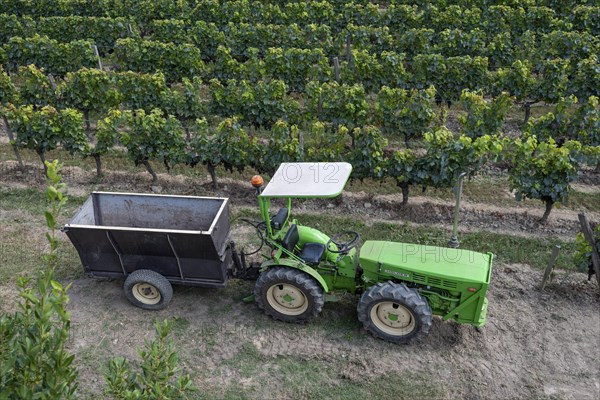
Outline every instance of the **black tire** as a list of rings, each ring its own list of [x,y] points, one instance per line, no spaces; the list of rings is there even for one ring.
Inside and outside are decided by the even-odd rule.
[[[159,310],[167,307],[171,300],[173,292],[171,284],[165,277],[158,273],[150,270],[137,270],[130,274],[126,279],[124,285],[125,294],[128,300],[135,306],[148,310]]]
[[[317,316],[322,310],[324,303],[324,296],[323,289],[317,281],[303,271],[287,267],[273,267],[260,274],[255,284],[254,293],[256,303],[266,314],[277,320],[288,322],[303,323]]]
[[[363,324],[364,328],[374,336],[395,343],[407,343],[427,334],[432,324],[432,311],[426,299],[420,295],[416,289],[409,288],[401,283],[386,282],[376,284],[363,293],[357,307],[358,318]]]

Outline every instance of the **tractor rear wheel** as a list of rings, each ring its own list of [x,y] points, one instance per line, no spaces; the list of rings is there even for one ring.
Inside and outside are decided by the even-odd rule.
[[[277,320],[300,323],[308,321],[320,313],[324,304],[324,295],[322,286],[303,271],[287,267],[273,267],[260,274],[255,285],[254,294],[257,305],[268,315]]]
[[[386,282],[376,284],[363,293],[357,307],[358,317],[367,331],[376,337],[395,343],[407,343],[419,337],[428,333],[432,323],[432,311],[426,299],[420,295],[416,289],[409,288],[401,283]]]

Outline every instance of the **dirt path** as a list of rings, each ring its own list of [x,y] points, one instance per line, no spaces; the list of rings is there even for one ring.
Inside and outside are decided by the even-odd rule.
[[[523,398],[597,399],[600,394],[600,323],[598,291],[596,282],[587,282],[583,273],[560,277],[542,293],[537,288],[542,272],[522,265],[496,265],[489,297],[489,317],[487,325],[480,329],[435,319],[429,336],[417,344],[398,346],[371,337],[362,330],[355,316],[356,299],[350,296],[339,303],[328,303],[320,317],[306,325],[292,325],[273,321],[264,315],[252,304],[245,304],[240,299],[252,290],[251,282],[232,281],[232,286],[223,290],[176,288],[172,305],[160,312],[147,312],[130,306],[122,293],[121,283],[81,279],[75,280],[71,294],[70,308],[75,322],[72,346],[78,356],[83,388],[88,393],[98,393],[97,362],[116,354],[134,358],[134,348],[151,334],[150,320],[176,316],[181,323],[175,334],[185,368],[194,378],[196,386],[211,391],[241,383],[251,398],[263,399],[296,397],[282,383],[280,364],[286,360],[298,360],[325,368],[337,367],[336,377],[343,382],[368,382],[385,374],[413,374],[426,378],[435,387],[443,388],[442,398],[495,399]],[[256,353],[252,373],[247,377],[237,363],[248,350],[249,345]]]

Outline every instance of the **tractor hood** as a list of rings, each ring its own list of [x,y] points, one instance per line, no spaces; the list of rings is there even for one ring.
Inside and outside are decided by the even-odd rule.
[[[400,279],[414,280],[421,275],[434,277],[457,282],[489,283],[492,259],[492,253],[485,254],[462,249],[458,249],[383,241],[366,241],[360,250],[360,264],[365,271],[394,276]]]

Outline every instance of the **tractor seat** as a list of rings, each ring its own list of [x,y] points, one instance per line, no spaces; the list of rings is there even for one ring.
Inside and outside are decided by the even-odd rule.
[[[305,261],[309,264],[313,265],[317,265],[320,261],[325,251],[325,245],[318,243],[306,243],[303,248],[299,256],[299,257]]]
[[[325,251],[325,245],[318,243],[306,243],[298,256],[307,263],[311,265],[315,265],[319,263]],[[292,224],[288,230],[284,238],[282,243],[285,248],[289,251],[294,252],[295,247],[299,240],[299,236],[298,229],[296,224]]]
[[[286,220],[288,216],[288,208],[280,208],[276,216],[271,219],[271,225],[273,230],[279,230],[283,227]]]

